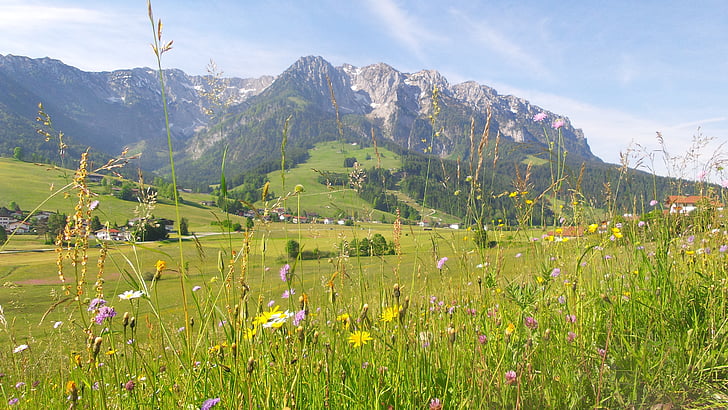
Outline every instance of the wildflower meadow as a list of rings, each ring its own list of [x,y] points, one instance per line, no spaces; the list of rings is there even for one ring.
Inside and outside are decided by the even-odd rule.
[[[92,170],[87,152],[80,158],[69,184],[57,190],[77,200],[52,251],[36,257],[35,283],[5,286],[0,313],[0,399],[9,408],[133,409],[140,408],[313,409],[668,408],[712,408],[728,406],[728,305],[728,232],[722,212],[722,188],[697,180],[694,190],[715,201],[692,213],[671,213],[662,197],[629,210],[588,207],[568,185],[558,131],[564,120],[538,115],[553,143],[549,154],[552,182],[543,192],[534,192],[525,175],[509,192],[487,192],[487,162],[475,156],[456,196],[468,206],[469,216],[459,229],[437,228],[426,230],[395,213],[389,223],[354,222],[353,226],[273,223],[263,217],[276,206],[286,206],[301,215],[300,200],[309,194],[298,181],[283,181],[289,188],[275,199],[267,199],[264,185],[255,225],[239,233],[228,230],[202,238],[176,235],[161,243],[97,241],[88,228],[92,217],[103,211],[104,201],[87,185],[87,175],[123,167],[126,153]],[[511,200],[520,222],[514,226],[481,217],[494,195]],[[149,7],[163,100],[164,88],[163,54],[172,50],[172,43],[163,41],[161,21],[155,20]],[[557,217],[550,226],[530,224],[535,205],[549,200]],[[151,214],[155,205],[153,197],[139,203],[140,215]],[[168,132],[171,176],[175,181],[172,139]],[[385,252],[374,252],[376,234],[384,238]],[[368,252],[353,252],[349,244],[365,242]],[[434,91],[432,123],[436,125],[438,105]],[[10,272],[4,281],[23,282]],[[177,202],[176,224],[184,217]],[[10,249],[17,238],[10,237],[3,249]],[[280,145],[285,153],[285,131]]]

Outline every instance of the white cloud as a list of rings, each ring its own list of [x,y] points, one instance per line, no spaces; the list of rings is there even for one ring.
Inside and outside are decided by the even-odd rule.
[[[402,9],[392,0],[369,0],[368,3],[372,11],[382,22],[386,26],[388,33],[404,46],[421,61],[425,61],[426,57],[422,46],[428,41],[435,41],[435,36],[431,33],[424,29],[425,25],[417,21],[413,16]]]
[[[10,30],[33,31],[50,25],[59,24],[63,25],[80,24],[96,24],[107,19],[105,15],[99,11],[74,7],[57,7],[42,5],[27,4],[23,2],[12,2],[8,3],[0,4],[0,27],[3,27],[3,31]]]

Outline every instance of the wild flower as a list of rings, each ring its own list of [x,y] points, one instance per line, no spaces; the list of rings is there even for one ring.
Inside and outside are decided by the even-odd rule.
[[[155,264],[156,271],[159,272],[166,270],[167,266],[166,261],[162,260],[158,260]]]
[[[290,290],[286,290],[282,293],[281,297],[285,299],[286,299],[295,294],[295,289],[291,288]]]
[[[193,292],[196,292],[200,290],[201,288],[201,286],[194,286],[192,289]]]
[[[366,331],[360,331],[358,330],[351,333],[348,339],[348,343],[352,344],[356,348],[360,347],[374,339],[370,335],[370,333]]]
[[[444,264],[448,261],[448,257],[442,257],[442,258],[438,260],[437,265],[437,269],[441,270],[442,268],[443,270]]]
[[[512,384],[516,382],[517,376],[516,372],[512,370],[510,370],[506,372],[505,375],[506,384]]]
[[[53,324],[53,328],[56,329],[60,327],[63,323],[62,321],[57,321]]]
[[[482,334],[478,335],[478,341],[481,345],[486,343],[488,339],[486,335],[485,334]]]
[[[533,317],[529,316],[527,316],[524,320],[524,325],[528,328],[532,330],[536,329],[538,326],[538,322]]]
[[[133,380],[129,380],[124,384],[124,388],[128,391],[133,391],[135,386],[135,384]]]
[[[439,398],[432,398],[429,404],[429,409],[432,410],[442,410],[443,408],[443,404]]]
[[[200,408],[200,410],[208,410],[217,405],[221,400],[220,398],[212,398],[205,400]]]
[[[508,323],[508,324],[506,327],[505,333],[506,335],[510,335],[514,333],[516,328],[515,329],[515,325],[512,323]]]
[[[397,304],[393,306],[387,307],[381,314],[381,321],[386,322],[391,322],[391,321],[399,316],[400,308]]]
[[[562,119],[558,119],[552,122],[552,128],[556,129],[560,129],[561,128],[565,125],[565,121]]]
[[[576,323],[576,316],[572,314],[567,314],[565,317],[567,322],[570,323]]]
[[[293,324],[294,326],[298,326],[302,320],[303,321],[306,317],[306,310],[299,310],[294,316],[293,320]]]
[[[21,381],[17,383],[16,382],[15,388],[18,389],[22,388],[27,385],[26,384],[26,383]]]
[[[539,113],[534,115],[533,117],[533,121],[538,122],[540,122],[547,118],[547,114],[545,112],[541,112]]]
[[[725,253],[728,249],[728,245],[721,245],[719,248],[719,252],[721,253]]]
[[[94,322],[98,324],[102,324],[105,319],[110,319],[116,316],[116,312],[113,307],[105,306],[101,306],[103,307],[99,308],[97,314],[94,319]]]
[[[577,336],[575,332],[569,331],[566,338],[567,342],[571,343],[572,342],[576,339]]]
[[[559,268],[554,268],[551,273],[550,276],[554,278],[558,277],[561,273],[561,269]]]
[[[289,264],[285,264],[279,271],[281,280],[285,282],[289,281],[290,277],[289,275],[290,271],[290,266]]]
[[[19,353],[28,349],[30,347],[26,344],[22,344],[14,348],[13,353]]]
[[[145,293],[142,291],[137,291],[129,290],[129,291],[122,292],[124,293],[118,295],[121,300],[130,300],[142,297]]]
[[[654,199],[652,200],[651,200],[649,204],[651,205],[649,206],[653,206],[653,207],[658,204],[658,201]]]
[[[104,299],[99,298],[95,298],[90,301],[89,306],[87,310],[90,312],[95,310],[103,306],[107,303]]]
[[[8,405],[11,406],[17,405],[19,402],[19,398],[12,398],[8,401]]]

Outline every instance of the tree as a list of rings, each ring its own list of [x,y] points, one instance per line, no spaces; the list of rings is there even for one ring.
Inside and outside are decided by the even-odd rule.
[[[131,184],[125,183],[124,183],[119,191],[116,191],[115,196],[119,199],[130,201],[134,199],[133,189],[132,188]]]
[[[20,147],[15,147],[13,153],[13,158],[17,160],[22,160],[23,156],[23,149]]]
[[[157,241],[167,239],[169,235],[164,225],[155,221],[148,222],[138,228],[135,233],[135,239],[138,241]]]
[[[4,228],[0,226],[0,245],[2,245],[6,242],[8,237],[7,234],[7,233]]]
[[[188,222],[187,218],[183,217],[180,220],[180,224],[179,228],[180,232],[180,235],[186,236],[189,235],[189,231]]]
[[[354,157],[346,157],[344,161],[344,167],[349,168],[354,167],[354,165],[357,161],[358,160]]]
[[[288,256],[292,259],[296,259],[298,256],[300,252],[300,244],[296,241],[291,239],[287,241],[285,249]]]
[[[246,230],[250,230],[254,227],[254,223],[253,219],[248,217],[246,220],[245,224]]]
[[[90,227],[92,232],[95,232],[103,228],[103,226],[98,216],[97,215],[92,218],[92,219],[90,223]]]

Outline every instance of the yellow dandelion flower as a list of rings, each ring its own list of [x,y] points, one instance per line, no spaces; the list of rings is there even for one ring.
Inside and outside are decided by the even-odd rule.
[[[158,260],[155,264],[156,270],[159,272],[161,272],[167,269],[166,261],[160,260]]]
[[[620,232],[615,232],[614,234],[615,238],[622,238],[623,236],[624,235]]]
[[[254,336],[256,334],[257,330],[256,328],[247,328],[244,333],[243,336],[244,340],[251,340]]]
[[[514,192],[516,191],[512,192],[509,194],[509,198],[510,197],[512,198],[517,196],[518,194],[518,192]]]
[[[544,282],[544,278],[541,276],[537,276],[536,279],[536,281],[540,284]]]
[[[597,230],[598,226],[598,225],[594,223],[588,226],[588,231],[589,233],[593,233]]]
[[[515,331],[515,326],[513,323],[509,323],[506,328],[505,333],[506,335],[510,335],[514,333]]]
[[[356,348],[360,347],[374,339],[370,335],[370,333],[366,331],[356,331],[351,333],[347,341],[352,344]]]
[[[529,205],[533,204],[533,201],[529,199],[528,199],[524,202]]]
[[[400,309],[398,305],[394,305],[394,306],[389,307],[384,310],[381,315],[381,321],[386,322],[390,322],[394,319],[398,317]]]
[[[560,235],[561,233],[562,235],[563,229],[561,228],[557,228],[555,231],[555,233]]]

